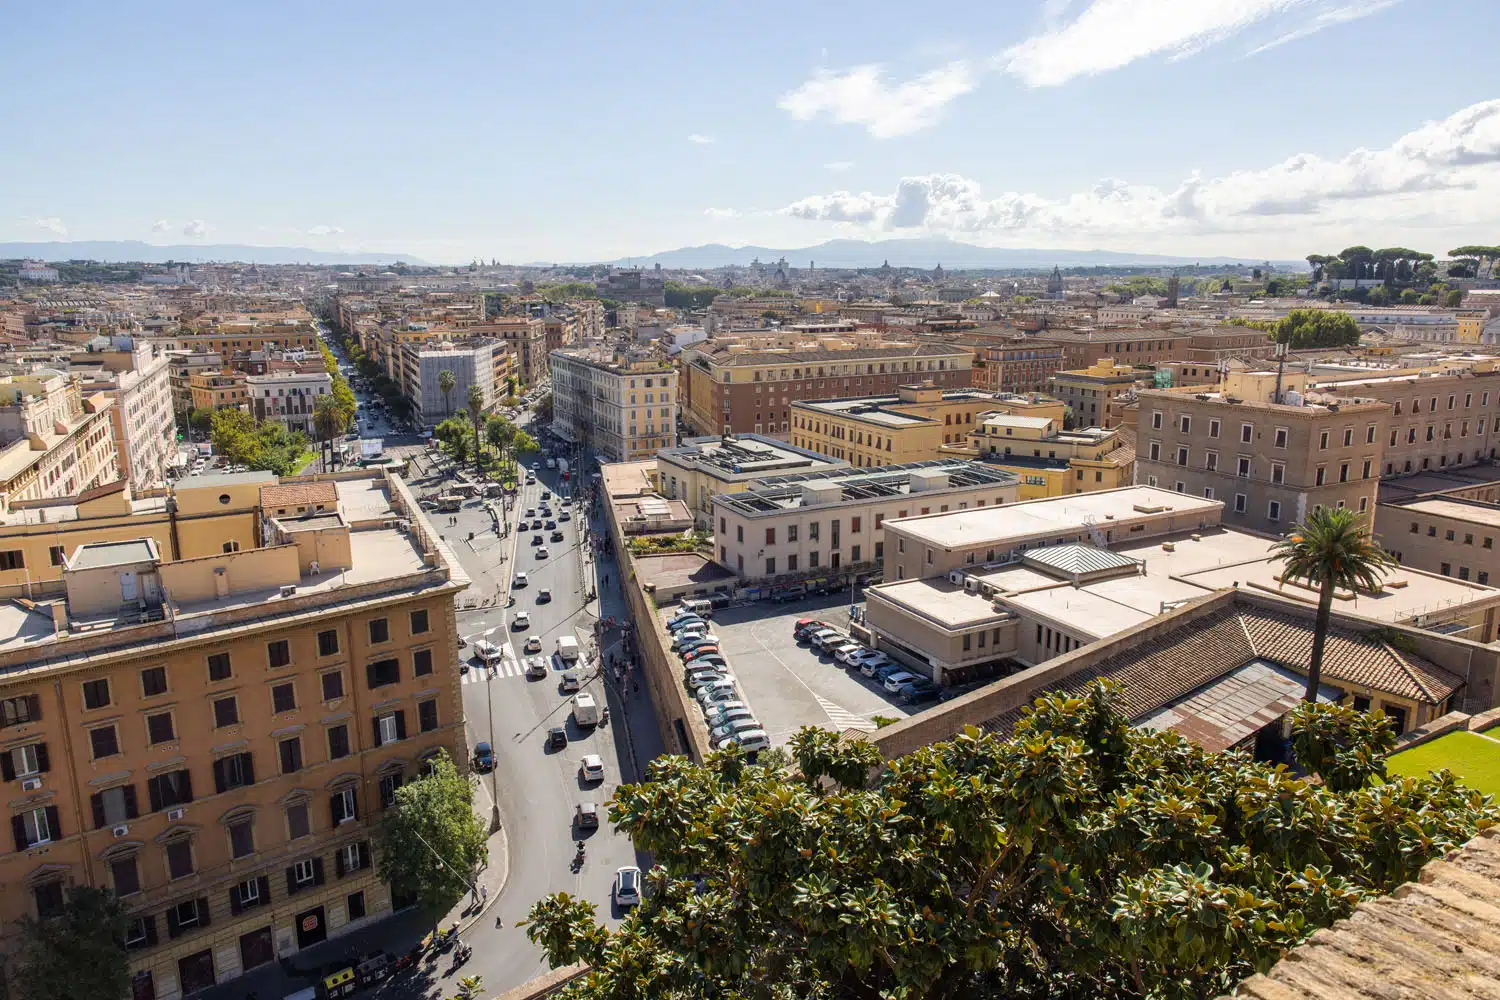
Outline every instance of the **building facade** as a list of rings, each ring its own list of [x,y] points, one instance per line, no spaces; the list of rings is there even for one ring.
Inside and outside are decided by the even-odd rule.
[[[718,495],[743,492],[767,477],[835,471],[849,468],[849,463],[763,436],[737,435],[693,438],[682,441],[678,447],[660,449],[656,456],[656,486],[663,496],[684,501],[693,512],[696,525],[709,530],[713,514],[712,498]]]
[[[495,344],[485,341],[477,343],[403,346],[401,355],[408,395],[414,402],[418,421],[429,426],[435,425],[450,416],[466,409],[468,388],[477,384],[483,393],[485,411],[493,409],[495,400],[494,363]],[[440,385],[443,371],[451,372],[455,380],[454,388],[445,393]]]
[[[120,472],[140,490],[162,485],[166,470],[177,463],[177,426],[168,355],[146,342],[138,342],[131,350],[91,352],[81,359],[99,363],[84,391],[103,391],[115,399],[110,414]],[[73,368],[77,371],[80,358],[75,355]]]
[[[84,393],[82,379],[50,373],[37,375],[0,377],[0,398],[10,401],[0,406],[0,510],[7,510],[13,502],[73,496],[121,478],[111,413],[115,400],[106,392]]]
[[[1133,395],[1142,373],[1133,368],[1120,365],[1112,358],[1104,358],[1086,368],[1059,371],[1049,378],[1049,393],[1063,402],[1072,410],[1071,427],[1115,427],[1120,424],[1124,405]]]
[[[276,371],[261,375],[251,375],[246,378],[252,413],[258,420],[280,423],[289,430],[300,431],[312,439],[318,436],[314,427],[313,416],[319,398],[332,396],[332,377],[326,372]]]
[[[566,441],[583,446],[612,462],[633,461],[651,458],[658,450],[677,446],[678,372],[672,365],[650,354],[614,353],[582,349],[557,351],[552,355],[553,431]]]
[[[1060,345],[1028,338],[1018,338],[1010,341],[992,342],[976,342],[973,347],[975,354],[973,382],[976,387],[996,392],[1016,393],[1047,392],[1051,376],[1064,368],[1064,351]]]

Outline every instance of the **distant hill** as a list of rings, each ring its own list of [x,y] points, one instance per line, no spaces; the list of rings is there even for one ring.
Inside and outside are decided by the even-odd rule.
[[[1257,264],[1263,261],[1254,257],[1187,257],[1125,251],[982,247],[943,239],[899,239],[870,242],[841,238],[812,246],[782,249],[754,246],[735,248],[720,244],[682,248],[609,262],[617,266],[653,266],[659,262],[663,268],[684,269],[747,265],[756,258],[768,264],[784,256],[794,267],[805,268],[811,260],[820,268],[875,268],[888,261],[892,267],[934,268],[939,262],[947,270],[976,269],[1021,269],[1092,266],[1147,266]],[[1307,269],[1305,261],[1272,261],[1278,269]]]
[[[281,264],[388,264],[399,260],[412,265],[425,266],[426,262],[410,255],[315,250],[308,248],[242,245],[238,244],[184,245],[154,245],[139,241],[51,241],[31,243],[0,243],[0,259],[29,258],[51,261],[82,260],[160,264],[168,261],[193,263],[232,262],[270,265]]]

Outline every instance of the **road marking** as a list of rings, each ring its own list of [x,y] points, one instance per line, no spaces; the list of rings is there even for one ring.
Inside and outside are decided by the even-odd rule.
[[[877,727],[874,722],[847,710],[836,704],[814,693],[814,697],[830,719],[841,731],[845,729],[854,729],[862,731],[874,731]]]

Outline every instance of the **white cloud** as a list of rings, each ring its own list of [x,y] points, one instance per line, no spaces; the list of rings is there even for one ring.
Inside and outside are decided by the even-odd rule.
[[[343,233],[344,231],[341,227],[325,225],[316,225],[307,230],[308,235],[319,236],[338,235]]]
[[[203,220],[193,220],[184,225],[182,231],[185,236],[192,238],[200,238],[206,235],[209,227]]]
[[[22,224],[37,228],[59,236],[64,236],[68,235],[68,228],[60,217],[50,216],[52,217],[30,217],[21,219]]]
[[[1005,50],[995,63],[1030,87],[1057,86],[1077,77],[1114,70],[1143,58],[1164,54],[1178,57],[1193,53],[1233,35],[1258,22],[1310,5],[1315,0],[1094,0],[1080,14],[1066,22],[1049,24],[1040,32]]]
[[[162,233],[166,232],[172,228],[171,223],[165,219],[160,219],[153,222],[152,231],[158,233]]]
[[[691,143],[702,145],[712,144],[714,141],[713,137],[695,133],[688,135],[687,140]]]
[[[729,208],[709,207],[704,210],[704,215],[713,219],[727,219],[740,217],[741,213],[737,210],[733,208]]]
[[[1395,5],[1401,0],[1375,0],[1367,3],[1333,8],[1318,12],[1310,21],[1267,42],[1250,49],[1245,55],[1252,56],[1317,33],[1327,28],[1361,19]]]
[[[1061,198],[1011,191],[987,198],[977,181],[953,173],[904,177],[891,194],[841,191],[804,198],[780,210],[782,215],[876,232],[907,230],[999,237],[1022,232],[1072,237],[1182,235],[1222,232],[1284,232],[1289,226],[1364,225],[1371,226],[1500,224],[1500,99],[1470,106],[1440,121],[1426,123],[1379,150],[1357,149],[1335,160],[1302,153],[1270,166],[1209,178],[1192,173],[1171,190],[1109,178]]]
[[[855,165],[854,161],[832,161],[824,164],[824,168],[830,171],[837,172],[843,172],[851,169]]]
[[[882,67],[873,63],[839,71],[818,69],[812,78],[780,98],[777,105],[798,120],[811,120],[825,115],[835,123],[861,125],[875,138],[887,138],[911,133],[934,124],[947,104],[974,89],[977,78],[966,62],[955,61],[904,82],[893,84],[886,83]]]

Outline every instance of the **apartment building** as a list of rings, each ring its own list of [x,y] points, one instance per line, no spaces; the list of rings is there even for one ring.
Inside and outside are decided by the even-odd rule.
[[[134,998],[176,1000],[380,919],[402,904],[374,874],[372,831],[401,783],[416,776],[442,750],[466,767],[453,598],[468,583],[397,476],[340,482],[334,507],[306,511],[305,487],[223,477],[214,491],[263,517],[265,543],[193,558],[171,559],[150,535],[103,540],[71,539],[58,578],[33,589],[33,603],[4,609],[0,721],[13,841],[0,859],[0,876],[10,888],[0,905],[7,938],[22,917],[57,913],[71,884],[109,888],[126,904],[131,921],[126,937]],[[192,524],[195,532],[214,532],[207,515]]]
[[[1062,416],[1030,416],[999,411],[982,414],[976,426],[969,430],[967,444],[968,452],[1019,477],[1021,500],[1119,488],[1134,483],[1134,449],[1125,444],[1117,430],[1094,427],[1064,431]]]
[[[663,496],[687,502],[698,527],[711,531],[713,496],[746,491],[766,477],[827,472],[849,469],[847,462],[759,435],[725,435],[685,439],[677,446],[657,451],[654,476],[656,488]]]
[[[1062,347],[1064,369],[1071,370],[1090,368],[1107,358],[1121,365],[1151,366],[1160,362],[1186,359],[1191,340],[1191,335],[1151,329],[1102,329],[1098,330],[1048,330],[1044,337]]]
[[[313,421],[313,416],[319,397],[332,397],[332,377],[327,372],[285,371],[273,371],[262,375],[250,375],[245,380],[253,415],[259,420],[279,423],[292,431],[300,431],[312,438],[318,437]]]
[[[749,351],[737,346],[718,347],[711,342],[682,351],[684,418],[699,434],[762,433],[784,439],[791,437],[791,401],[895,394],[900,385],[929,380],[942,391],[972,386],[973,355],[964,348],[929,344],[811,351]]]
[[[1268,359],[1275,356],[1276,345],[1273,339],[1263,331],[1241,326],[1219,326],[1195,330],[1188,333],[1185,355],[1181,360],[1194,364],[1212,366],[1231,359]]]
[[[494,318],[470,328],[470,335],[497,339],[512,348],[517,357],[518,366],[516,374],[525,386],[535,386],[547,377],[549,369],[546,322],[540,318],[524,316]]]
[[[404,389],[415,406],[417,421],[431,427],[455,413],[466,410],[469,386],[479,386],[483,394],[485,412],[492,410],[495,404],[496,343],[487,340],[476,342],[403,345],[400,354]],[[445,393],[440,384],[443,371],[451,371],[455,380],[454,388]]]
[[[1052,416],[1060,422],[1065,408],[1061,402],[1047,397],[992,393],[975,389],[943,390],[931,381],[899,386],[894,395],[792,401],[792,445],[847,461],[857,467],[903,464],[943,457],[946,449],[965,447],[977,417],[989,412]]]
[[[649,353],[633,351],[607,352],[598,348],[554,351],[551,360],[553,407],[552,430],[566,441],[580,445],[611,462],[649,460],[658,450],[677,446],[678,372],[671,364]]]
[[[1281,382],[1283,402],[1276,403],[1277,372],[1230,372],[1219,389],[1142,390],[1138,394],[1137,481],[1225,503],[1224,521],[1235,526],[1274,535],[1284,533],[1318,507],[1352,508],[1372,518],[1391,408],[1378,402],[1311,402],[1306,395],[1306,377],[1300,373],[1286,373]]]
[[[115,481],[121,477],[111,413],[116,401],[106,392],[84,392],[83,379],[46,372],[30,375],[0,376],[0,432],[0,510],[7,510],[14,502],[69,496]]]
[[[177,463],[177,427],[168,355],[148,342],[137,341],[124,350],[97,350],[70,357],[70,370],[88,376],[81,390],[86,394],[102,392],[114,399],[110,415],[120,473],[141,489],[159,486],[165,481],[166,470]]]
[[[850,577],[874,571],[885,557],[883,523],[888,519],[1013,503],[1019,492],[1014,474],[969,460],[938,460],[871,469],[766,477],[746,491],[712,497],[718,563],[746,582],[768,587],[800,584],[812,580]]]
[[[1071,427],[1116,427],[1121,423],[1124,407],[1133,398],[1137,384],[1149,374],[1117,363],[1113,358],[1103,358],[1086,368],[1060,371],[1049,378],[1049,394],[1066,404],[1072,410]]]
[[[189,353],[216,353],[227,357],[238,351],[269,350],[303,348],[317,351],[319,344],[316,326],[310,316],[303,318],[229,321],[217,323],[200,332],[185,332],[161,339],[169,349]]]
[[[976,387],[990,391],[1012,393],[1047,392],[1051,376],[1065,367],[1064,349],[1059,345],[1036,339],[1018,337],[1004,342],[993,342],[989,339],[968,341],[974,351],[973,382]]]
[[[1383,488],[1376,509],[1375,530],[1383,545],[1405,566],[1481,584],[1500,583],[1500,553],[1495,544],[1500,535],[1500,479],[1397,496]]]
[[[187,414],[195,407],[191,377],[194,373],[215,372],[225,369],[226,363],[222,355],[214,352],[186,352],[168,351],[166,355],[168,360],[168,375],[174,412],[185,422]]]
[[[248,408],[250,398],[245,373],[231,370],[202,368],[190,371],[188,380],[193,410],[215,410],[227,408]]]

